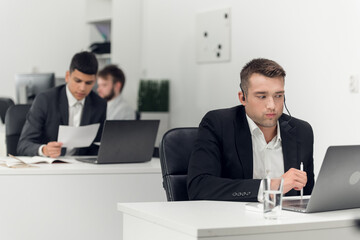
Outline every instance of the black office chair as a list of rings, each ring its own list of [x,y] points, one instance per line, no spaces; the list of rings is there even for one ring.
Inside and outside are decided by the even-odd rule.
[[[141,118],[141,113],[139,111],[135,111],[135,120],[140,120]]]
[[[19,105],[15,105],[10,107],[6,113],[5,119],[6,135],[7,154],[17,155],[17,147],[23,126],[24,125],[26,120],[26,116],[31,106],[32,105],[25,104],[21,104]]]
[[[355,222],[355,223],[357,227],[359,231],[360,229],[360,219],[356,219]]]
[[[188,165],[192,150],[197,136],[198,128],[176,128],[170,130],[164,134],[161,144],[160,149],[160,158],[163,180],[163,186],[166,192],[168,202],[169,201],[182,201],[189,200],[187,190],[187,179]]]
[[[159,151],[159,147],[154,147],[153,153],[152,157],[155,158],[159,158],[159,153],[160,155]]]
[[[2,123],[5,123],[5,119],[6,111],[7,111],[9,107],[13,106],[14,104],[13,100],[10,98],[0,98],[0,116]]]

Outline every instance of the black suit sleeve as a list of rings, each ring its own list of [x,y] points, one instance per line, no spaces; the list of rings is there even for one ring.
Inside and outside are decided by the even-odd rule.
[[[39,147],[43,144],[42,141],[44,137],[43,134],[44,130],[43,127],[45,123],[46,119],[47,103],[46,99],[44,95],[40,94],[34,101],[27,115],[26,121],[23,127],[17,148],[17,154],[24,156],[34,156],[38,155],[38,151]]]
[[[229,177],[226,173],[230,163],[233,161],[239,162],[235,147],[232,152],[225,152],[224,145],[227,141],[234,142],[233,136],[224,133],[224,128],[231,129],[232,126],[225,126],[229,124],[223,122],[215,115],[210,112],[203,119],[199,126],[198,137],[192,154],[190,159],[188,171],[188,195],[191,200],[213,200],[236,201],[256,201],[261,180],[257,179],[245,179],[243,175],[243,170],[240,165],[238,171],[238,175]]]

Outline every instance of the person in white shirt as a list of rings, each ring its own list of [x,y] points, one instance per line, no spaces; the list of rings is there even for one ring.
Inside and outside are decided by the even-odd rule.
[[[100,97],[104,98],[107,102],[107,120],[134,120],[136,116],[135,115],[135,111],[125,100],[122,95],[125,83],[125,76],[122,70],[115,65],[108,65],[98,72],[97,81],[98,86],[97,91]]]
[[[241,105],[230,108],[211,111],[206,114],[199,125],[198,136],[188,166],[188,194],[190,200],[254,201],[262,201],[261,189],[262,179],[267,178],[284,178],[283,193],[287,195],[300,195],[301,188],[307,196],[311,193],[314,185],[313,162],[313,132],[311,126],[306,122],[283,113],[283,109],[285,102],[285,95],[284,84],[286,75],[284,69],[277,63],[271,60],[259,58],[251,61],[245,65],[240,74],[241,82],[240,86],[241,90],[238,94]],[[304,171],[299,170],[301,163],[303,163]],[[280,184],[272,180],[271,185]]]

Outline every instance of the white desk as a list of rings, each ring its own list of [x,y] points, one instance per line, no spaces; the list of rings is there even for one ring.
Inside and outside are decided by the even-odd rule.
[[[118,240],[122,238],[122,216],[116,209],[117,202],[158,201],[166,201],[166,196],[162,186],[162,180],[159,159],[154,159],[150,162],[137,164],[125,164],[97,165],[82,163],[75,161],[71,164],[41,164],[39,168],[12,169],[0,167],[0,238],[6,240],[34,239],[38,240],[59,239],[101,239]]]
[[[330,212],[307,214],[283,211],[281,218],[278,220],[264,220],[262,213],[249,211],[245,210],[245,203],[208,201],[189,201],[187,202],[165,202],[143,203],[118,203],[118,210],[124,213],[124,217],[123,221],[124,227],[124,240],[150,239],[163,240],[192,240],[197,239],[206,240],[210,240],[273,239],[295,240],[314,239],[360,239],[360,231],[355,228],[354,218],[360,217],[360,209],[347,210]]]

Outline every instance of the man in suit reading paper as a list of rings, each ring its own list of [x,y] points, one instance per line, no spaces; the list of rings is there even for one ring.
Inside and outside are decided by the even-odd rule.
[[[241,91],[237,94],[242,105],[231,108],[211,111],[206,114],[199,125],[198,137],[191,156],[188,169],[188,190],[189,198],[195,200],[253,201],[262,201],[262,179],[267,178],[284,177],[283,193],[290,195],[299,195],[299,191],[303,188],[304,194],[311,194],[314,183],[313,164],[313,132],[311,126],[306,122],[284,114],[283,109],[285,102],[284,82],[286,74],[282,67],[274,61],[266,59],[254,59],[245,65],[240,74],[241,82],[240,86]],[[304,165],[304,171],[298,170],[302,161]],[[274,180],[271,184],[277,184]]]
[[[62,143],[57,142],[59,125],[79,126],[100,123],[100,127],[94,142],[100,141],[103,125],[106,118],[106,101],[101,98],[95,93],[92,90],[96,80],[96,76],[98,68],[98,63],[94,54],[89,52],[81,52],[74,55],[71,62],[69,70],[66,73],[66,85],[58,86],[40,94],[36,97],[30,109],[19,140],[17,151],[18,155],[30,156],[41,155],[39,156],[57,157],[61,155],[97,155],[98,146],[94,145],[84,148],[69,149],[62,148]]]

